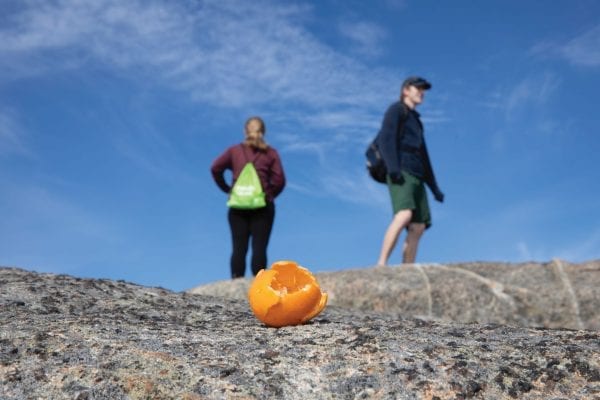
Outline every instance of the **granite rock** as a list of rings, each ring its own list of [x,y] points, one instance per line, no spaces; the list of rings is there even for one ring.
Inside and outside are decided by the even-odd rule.
[[[351,399],[367,398],[384,399],[600,399],[600,333],[592,330],[555,330],[427,320],[390,314],[330,307],[308,324],[277,329],[266,327],[256,320],[243,300],[172,292],[164,289],[144,287],[120,281],[81,279],[63,275],[39,274],[18,269],[0,268],[0,399],[210,399],[284,398],[289,399],[328,398]]]
[[[329,296],[329,305],[365,311],[383,312],[406,316],[417,316],[421,318],[462,322],[494,323],[519,326],[600,330],[600,260],[578,264],[573,264],[557,260],[545,264],[533,263],[510,264],[506,263],[467,263],[444,265],[410,264],[396,267],[349,270],[316,274],[318,281]],[[189,290],[190,293],[204,294],[245,300],[250,279],[238,279],[213,283]]]

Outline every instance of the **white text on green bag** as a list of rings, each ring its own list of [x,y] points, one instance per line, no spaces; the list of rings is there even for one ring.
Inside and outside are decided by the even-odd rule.
[[[233,187],[231,191],[229,199],[227,203],[228,207],[239,209],[254,209],[261,208],[266,206],[265,194],[256,170],[252,162],[248,162],[244,167]]]

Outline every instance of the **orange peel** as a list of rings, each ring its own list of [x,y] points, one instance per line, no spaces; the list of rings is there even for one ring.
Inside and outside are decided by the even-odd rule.
[[[278,261],[273,264],[269,270],[260,270],[254,279],[248,291],[248,299],[254,315],[267,326],[279,327],[302,324],[317,316],[325,307],[327,302],[327,294],[322,292],[320,287],[312,273],[307,269],[292,261]]]

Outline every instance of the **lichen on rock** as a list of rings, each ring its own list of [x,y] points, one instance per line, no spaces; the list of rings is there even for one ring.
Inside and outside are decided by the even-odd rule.
[[[567,330],[439,321],[381,313],[330,307],[308,324],[277,329],[265,327],[253,317],[246,301],[183,293],[107,280],[81,279],[62,275],[40,274],[17,269],[0,268],[0,399],[44,398],[61,399],[166,399],[283,398],[287,399],[332,398],[428,399],[491,398],[545,399],[550,398],[591,399],[600,396],[600,333],[592,330]]]
[[[600,330],[600,260],[578,264],[573,264],[558,260],[547,263],[464,263],[445,265],[411,264],[387,268],[358,269],[319,273],[315,275],[324,289],[329,295],[329,304],[345,308],[448,321],[508,324],[517,326]],[[237,279],[209,284],[193,288],[188,292],[231,298],[243,299],[249,284],[249,279]]]

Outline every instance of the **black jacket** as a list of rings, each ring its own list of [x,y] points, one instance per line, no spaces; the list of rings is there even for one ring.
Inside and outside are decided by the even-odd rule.
[[[387,168],[388,173],[393,181],[402,181],[401,171],[405,171],[418,177],[424,181],[432,192],[436,200],[443,201],[444,195],[438,187],[428,153],[423,132],[423,126],[416,111],[408,109],[400,100],[391,105],[385,113],[381,128],[377,137],[377,144]],[[398,132],[399,124],[403,124],[402,131]]]

